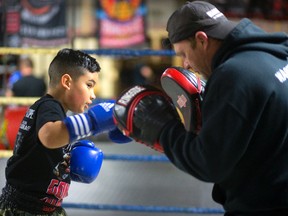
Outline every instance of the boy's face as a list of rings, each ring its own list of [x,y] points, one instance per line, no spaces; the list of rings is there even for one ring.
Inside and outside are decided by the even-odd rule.
[[[84,112],[85,108],[86,110],[92,102],[92,100],[96,98],[94,91],[94,88],[98,81],[98,73],[96,72],[93,73],[87,72],[76,80],[72,80],[71,83],[68,99],[67,103],[69,103],[69,105],[68,109],[73,112],[80,113]]]

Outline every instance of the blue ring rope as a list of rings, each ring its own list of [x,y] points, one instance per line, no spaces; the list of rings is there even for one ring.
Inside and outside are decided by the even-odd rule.
[[[102,55],[121,56],[128,56],[132,57],[143,56],[173,56],[175,55],[175,51],[173,50],[158,50],[144,49],[140,50],[128,49],[102,49],[90,50],[84,49],[82,51],[88,54]]]
[[[224,210],[223,209],[211,208],[199,208],[191,207],[187,208],[181,207],[177,207],[169,206],[171,207],[159,206],[150,206],[128,205],[119,205],[97,204],[91,204],[63,203],[62,207],[67,208],[83,209],[90,210],[102,210],[123,211],[144,212],[156,212],[175,213],[179,213],[200,214],[223,214]]]
[[[110,154],[104,154],[104,159],[109,160],[113,160],[130,161],[136,161],[153,162],[170,162],[168,158],[165,156],[159,155],[128,155]]]

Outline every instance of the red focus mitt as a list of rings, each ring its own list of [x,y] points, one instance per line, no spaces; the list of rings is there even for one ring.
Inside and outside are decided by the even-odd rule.
[[[177,109],[179,115],[187,131],[191,131],[197,134],[201,128],[202,123],[201,118],[201,104],[204,91],[205,87],[205,82],[198,77],[192,72],[183,68],[179,67],[170,67],[165,70],[161,77],[161,83],[162,87],[166,93],[170,96],[173,102]]]

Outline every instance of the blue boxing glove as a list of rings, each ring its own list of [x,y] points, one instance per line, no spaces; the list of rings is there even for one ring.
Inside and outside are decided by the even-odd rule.
[[[72,145],[70,164],[70,172],[71,180],[74,181],[88,184],[93,182],[95,180],[99,173],[102,165],[103,159],[103,153],[99,148],[95,147],[94,143],[92,141],[86,140],[82,140]]]
[[[92,135],[96,135],[113,130],[116,128],[112,115],[112,111],[115,103],[109,102],[103,102],[89,108],[87,113],[78,114],[66,117],[63,122],[66,126],[68,130],[70,143],[75,141]]]
[[[132,139],[126,136],[117,128],[115,128],[115,129],[108,132],[108,136],[109,138],[112,142],[120,144],[127,143],[132,141]]]

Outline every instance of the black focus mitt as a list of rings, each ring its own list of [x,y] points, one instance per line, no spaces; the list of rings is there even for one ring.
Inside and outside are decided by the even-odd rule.
[[[181,121],[173,104],[170,98],[162,91],[152,86],[146,85],[136,85],[122,92],[122,93],[116,101],[115,106],[113,112],[114,119],[118,128],[127,136],[132,137],[136,141],[145,144],[154,149],[158,151],[163,152],[163,148],[159,143],[159,139],[160,133],[164,126],[170,121],[175,120]]]

